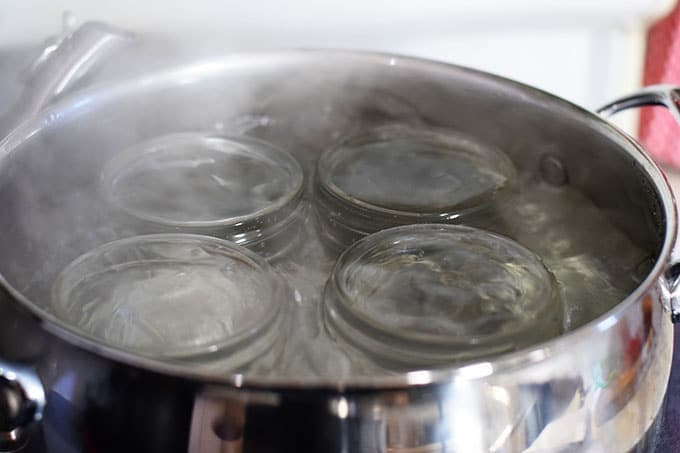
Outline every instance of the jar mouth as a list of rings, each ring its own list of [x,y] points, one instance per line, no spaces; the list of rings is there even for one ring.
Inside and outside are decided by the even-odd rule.
[[[554,277],[537,256],[527,249],[506,237],[469,227],[452,225],[425,224],[393,228],[367,236],[345,251],[338,260],[324,292],[325,319],[330,328],[360,348],[376,355],[395,360],[449,363],[469,357],[483,357],[520,348],[561,334],[563,329],[563,309],[557,293]]]
[[[102,172],[101,183],[106,199],[119,210],[134,218],[162,229],[179,229],[191,233],[220,232],[219,236],[226,237],[262,230],[285,220],[295,210],[302,196],[304,176],[301,166],[291,154],[266,142],[248,137],[230,137],[199,133],[178,133],[158,137],[134,146],[111,159]]]
[[[216,360],[234,367],[247,363],[269,348],[276,339],[276,331],[285,298],[284,284],[264,259],[233,243],[212,237],[188,234],[156,234],[127,238],[104,244],[78,257],[65,268],[53,283],[51,311],[68,326],[79,334],[113,347],[164,360]]]
[[[415,128],[404,125],[390,125],[367,130],[324,152],[318,161],[316,182],[318,210],[336,213],[337,222],[348,230],[361,231],[367,234],[390,227],[415,223],[459,223],[473,218],[476,223],[491,215],[489,211],[516,186],[516,170],[511,160],[500,149],[480,142],[455,131]]]

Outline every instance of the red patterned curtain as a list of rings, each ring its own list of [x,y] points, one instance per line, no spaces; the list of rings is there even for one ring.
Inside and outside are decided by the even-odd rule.
[[[645,64],[644,85],[663,83],[680,85],[680,2],[670,15],[657,22],[650,30],[648,36],[647,52]],[[680,169],[680,127],[662,107],[641,109],[640,132],[639,136],[641,141],[658,161]]]

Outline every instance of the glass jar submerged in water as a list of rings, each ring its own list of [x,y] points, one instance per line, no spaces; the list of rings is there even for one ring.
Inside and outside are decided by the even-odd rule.
[[[166,135],[137,145],[113,158],[107,165],[101,175],[105,198],[131,219],[136,230],[147,232],[179,232],[211,235],[227,239],[255,250],[266,256],[280,255],[285,248],[291,244],[298,223],[304,216],[304,206],[300,203],[304,179],[301,167],[292,155],[266,142],[246,137],[220,137],[195,133]]]
[[[151,246],[145,241],[169,235],[135,237],[105,245],[87,253],[65,269],[54,288],[52,312],[74,328],[109,345],[159,359],[200,365],[201,374],[237,371],[253,376],[284,376],[290,378],[368,376],[468,362],[524,348],[560,335],[575,319],[573,295],[559,283],[572,275],[556,266],[552,274],[537,256],[512,240],[490,231],[516,231],[520,221],[504,214],[523,203],[515,168],[503,151],[453,131],[432,130],[414,125],[376,126],[321,154],[313,184],[306,184],[295,156],[257,139],[176,133],[139,144],[108,161],[103,171],[97,170],[106,200],[117,207],[116,215],[135,226],[123,235],[172,232],[195,233],[179,237],[211,243],[215,236],[230,239],[228,260],[210,246],[190,247],[174,240]],[[508,233],[525,246],[549,259],[540,246]],[[188,249],[208,250],[206,260],[192,257]],[[281,291],[271,268],[284,280],[291,291]],[[243,245],[268,259],[268,265],[237,244]],[[537,222],[536,216],[524,215],[521,222]],[[603,290],[590,284],[588,294]],[[351,247],[337,260],[337,251]],[[548,234],[536,239],[546,244]]]
[[[54,283],[51,309],[57,317],[83,334],[111,346],[157,358],[173,360],[187,360],[198,363],[218,362],[227,368],[238,368],[269,350],[280,335],[281,316],[286,299],[286,292],[280,279],[262,258],[235,244],[212,237],[186,234],[159,234],[133,237],[108,243],[86,253],[65,268]]]
[[[438,366],[509,352],[562,334],[563,309],[557,294],[554,278],[536,255],[508,238],[470,227],[428,224],[398,227],[376,233],[361,240],[344,252],[337,262],[324,294],[326,324],[333,335],[364,351],[388,368],[406,368]]]
[[[324,236],[340,248],[348,245],[366,235],[389,227],[418,223],[459,223],[486,228],[498,228],[500,220],[498,209],[514,188],[516,181],[516,171],[512,162],[501,150],[453,131],[418,129],[402,125],[378,127],[360,134],[325,152],[318,161],[316,179],[316,209]]]

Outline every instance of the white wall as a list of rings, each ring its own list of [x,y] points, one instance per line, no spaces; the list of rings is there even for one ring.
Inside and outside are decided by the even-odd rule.
[[[300,1],[248,0],[208,1],[121,0],[113,2],[78,0],[6,0],[0,3],[0,49],[37,44],[61,28],[61,12],[71,10],[80,22],[91,19],[107,21],[138,32],[178,36],[197,45],[219,51],[251,48],[300,46],[362,48],[418,55],[483,69],[534,85],[591,108],[637,87],[641,80],[646,30],[650,22],[668,11],[675,0],[421,0],[368,1],[364,0]]]

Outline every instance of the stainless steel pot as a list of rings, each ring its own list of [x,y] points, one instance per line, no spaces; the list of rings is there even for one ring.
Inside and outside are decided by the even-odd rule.
[[[672,320],[680,319],[678,288],[680,268],[672,257],[677,231],[675,204],[665,177],[634,140],[598,116],[536,89],[474,70],[394,55],[329,51],[294,51],[227,56],[114,85],[80,91],[36,113],[37,108],[63,90],[78,72],[66,70],[38,85],[52,87],[35,98],[27,119],[0,143],[0,358],[0,451],[14,451],[29,443],[31,451],[325,451],[624,451],[639,447],[658,416],[667,386],[672,354]],[[132,355],[74,334],[44,310],[40,275],[52,273],[74,256],[101,242],[96,230],[88,237],[67,235],[78,220],[76,207],[64,202],[62,215],[40,217],[61,199],[29,197],[35,204],[24,203],[32,185],[49,184],[53,195],[82,177],[84,168],[114,149],[121,149],[133,139],[181,130],[200,129],[237,110],[289,112],[277,139],[296,149],[298,159],[308,166],[338,126],[337,118],[318,110],[327,93],[341,91],[357,81],[406,98],[431,125],[451,125],[503,147],[522,173],[574,186],[586,193],[617,227],[653,256],[653,268],[634,291],[609,312],[568,334],[526,350],[450,369],[416,371],[373,378],[304,379],[252,378],[239,374],[208,378],[178,366]],[[103,43],[115,42],[113,31],[96,28],[85,33],[91,44],[80,47],[75,36],[56,46],[55,55],[68,55],[41,65],[65,61],[80,69]],[[677,115],[677,91],[650,89],[604,108],[609,113],[634,105],[664,104]],[[376,113],[367,111],[348,93],[343,126]]]

